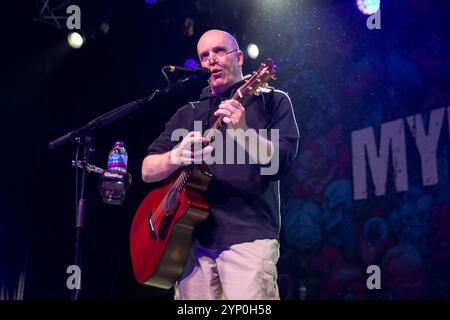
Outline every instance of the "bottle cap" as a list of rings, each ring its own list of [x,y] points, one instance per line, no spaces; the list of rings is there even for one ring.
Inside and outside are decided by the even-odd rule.
[[[118,141],[114,143],[114,146],[117,147],[124,147],[124,142],[122,141]]]

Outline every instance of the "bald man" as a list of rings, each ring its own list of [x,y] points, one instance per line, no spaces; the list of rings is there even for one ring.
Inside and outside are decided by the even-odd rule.
[[[207,162],[213,177],[209,185],[207,196],[210,212],[208,218],[197,227],[194,233],[193,253],[175,286],[175,299],[279,299],[276,265],[279,257],[280,207],[279,180],[291,170],[297,151],[299,134],[291,102],[286,94],[277,90],[263,90],[259,96],[246,97],[242,103],[230,98],[244,83],[242,71],[244,56],[233,36],[221,30],[209,30],[200,37],[197,46],[198,57],[202,66],[210,70],[209,86],[202,90],[199,101],[192,102],[177,111],[167,124],[164,131],[148,148],[148,156],[143,160],[142,175],[144,182],[155,182],[166,178],[178,168],[202,160],[210,159],[213,149],[211,145],[192,152],[192,145],[201,144],[202,134],[194,129],[194,122],[201,123],[201,132],[205,132],[221,116],[226,125],[222,150],[226,154],[226,139],[233,130],[243,130],[253,144],[237,139],[233,140],[234,148],[243,150],[254,162],[232,163],[219,161]],[[188,133],[181,141],[171,141],[172,133],[178,129],[185,129]],[[270,165],[277,160],[277,171],[270,175],[261,175],[261,169]],[[265,129],[270,131],[267,137],[258,133]]]

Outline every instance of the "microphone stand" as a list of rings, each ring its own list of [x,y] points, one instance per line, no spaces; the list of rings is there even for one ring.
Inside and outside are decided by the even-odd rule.
[[[76,151],[75,161],[71,162],[76,166],[75,170],[82,169],[81,182],[80,189],[78,185],[78,173],[76,176],[76,210],[75,233],[74,263],[82,271],[82,234],[85,227],[86,204],[87,200],[86,190],[87,182],[87,172],[92,171],[93,166],[89,164],[89,159],[94,151],[92,134],[94,130],[115,122],[136,111],[143,105],[149,103],[156,97],[168,94],[174,88],[182,85],[193,77],[187,76],[178,80],[175,84],[171,84],[164,72],[163,73],[169,85],[163,90],[155,90],[151,95],[135,101],[130,102],[94,119],[78,129],[73,130],[58,138],[50,142],[48,145],[50,149],[54,149],[68,142],[76,142],[78,145]],[[75,287],[71,293],[71,300],[78,300],[79,291],[81,287]],[[78,160],[79,154],[81,150],[81,161]],[[82,279],[78,279],[79,284]]]

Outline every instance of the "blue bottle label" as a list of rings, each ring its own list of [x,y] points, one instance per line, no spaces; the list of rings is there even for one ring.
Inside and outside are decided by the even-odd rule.
[[[114,153],[110,155],[108,161],[108,167],[124,167],[126,166],[125,162],[125,158],[122,154],[116,153]]]

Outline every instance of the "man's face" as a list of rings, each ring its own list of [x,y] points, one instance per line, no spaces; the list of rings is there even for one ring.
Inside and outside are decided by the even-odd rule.
[[[237,50],[237,47],[231,36],[224,32],[212,30],[204,34],[199,41],[197,47],[198,54],[202,67],[208,68],[212,73],[210,78],[208,81],[214,94],[221,94],[234,84],[242,79],[242,73],[241,68],[243,61],[243,55],[241,51]]]

